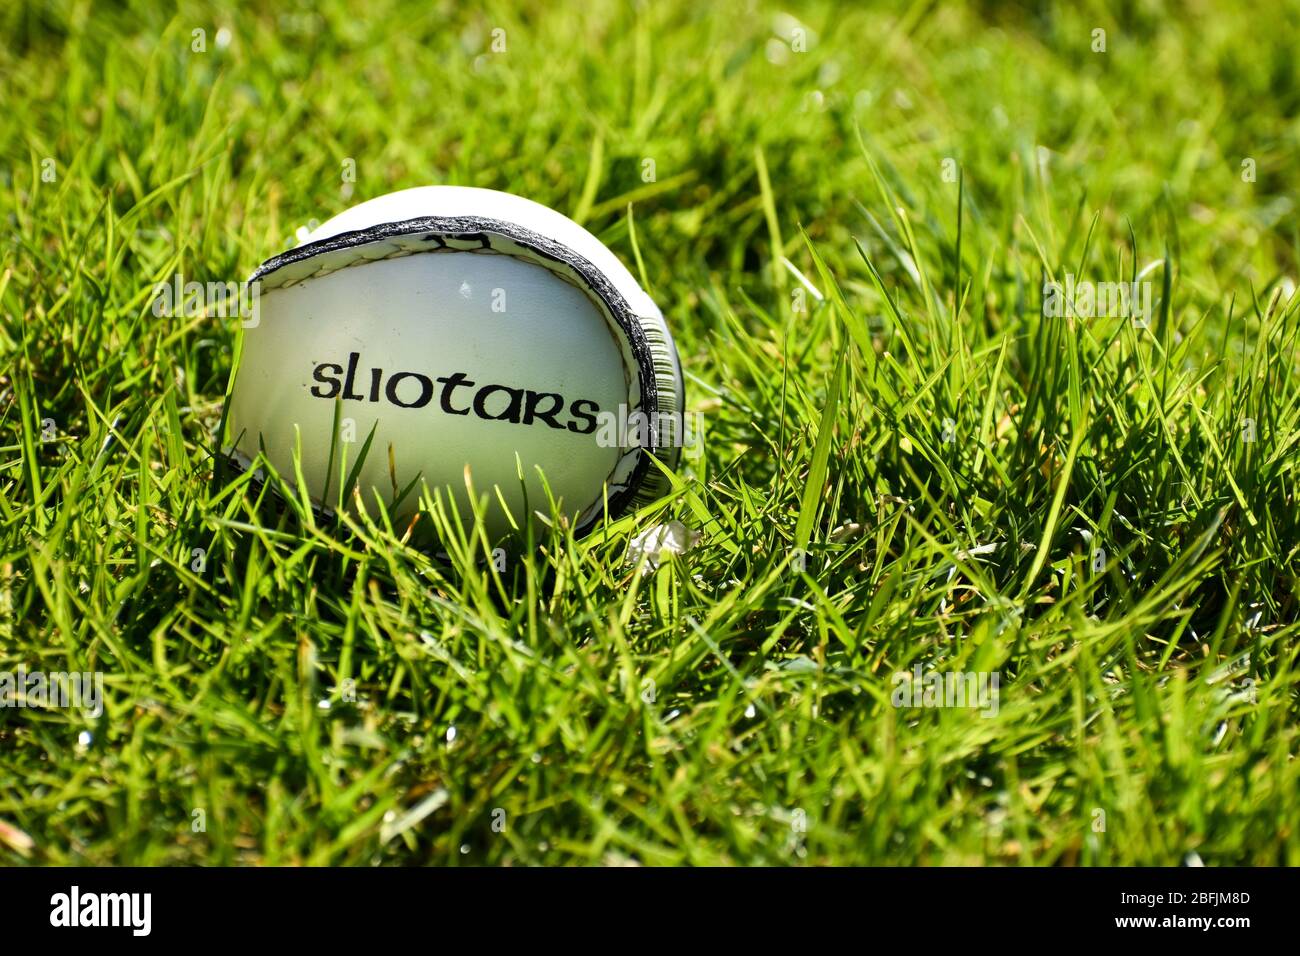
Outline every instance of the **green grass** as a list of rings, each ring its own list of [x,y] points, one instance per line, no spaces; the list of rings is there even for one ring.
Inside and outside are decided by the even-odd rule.
[[[97,720],[67,709],[0,709],[0,863],[889,864],[1300,864],[1297,429],[1296,193],[1300,100],[1294,15],[1230,4],[1064,4],[1054,9],[926,4],[852,12],[821,5],[693,4],[326,3],[318,16],[255,3],[215,20],[209,7],[23,2],[4,5],[0,113],[0,670],[103,671],[107,711]],[[244,487],[213,486],[211,453],[239,328],[217,317],[155,318],[149,304],[156,281],[242,279],[307,223],[386,191],[430,182],[506,188],[578,217],[642,275],[674,328],[707,442],[661,503],[577,540],[555,528],[497,574],[480,545],[451,539],[440,562],[367,518],[331,531],[294,506],[277,519]],[[1147,329],[1117,318],[1044,317],[1042,282],[1070,274],[1093,281],[1149,280],[1155,311]],[[999,712],[892,706],[893,676],[916,667],[1000,675]],[[697,546],[644,576],[624,564],[631,535],[672,518],[703,534]]]

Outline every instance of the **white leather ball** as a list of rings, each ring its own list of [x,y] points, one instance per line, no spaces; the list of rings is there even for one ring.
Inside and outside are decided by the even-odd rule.
[[[229,404],[224,455],[239,468],[250,468],[259,452],[291,483],[297,461],[314,504],[328,513],[350,500],[351,489],[341,494],[368,439],[370,444],[354,482],[368,504],[377,495],[400,517],[414,513],[421,493],[443,490],[467,526],[472,520],[465,475],[478,496],[487,495],[487,531],[495,538],[550,510],[548,494],[583,532],[606,511],[620,513],[661,495],[665,485],[647,450],[673,468],[681,449],[682,378],[677,353],[661,313],[616,256],[581,226],[554,210],[511,194],[467,187],[422,187],[388,194],[346,210],[308,235],[303,245],[264,262],[252,278],[260,284],[256,323],[247,323]]]

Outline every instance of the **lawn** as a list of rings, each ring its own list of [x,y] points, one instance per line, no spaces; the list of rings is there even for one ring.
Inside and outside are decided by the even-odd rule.
[[[1293,15],[1232,4],[810,4],[329,2],[316,7],[8,2],[0,13],[0,671],[102,673],[102,714],[0,696],[0,864],[1035,864],[1300,864],[1300,506],[1300,303],[1295,171],[1300,160],[1300,40]],[[277,513],[246,481],[215,481],[213,453],[241,327],[220,315],[155,315],[158,282],[241,280],[310,227],[363,199],[426,183],[484,186],[530,196],[584,223],[641,276],[676,336],[704,446],[672,476],[670,496],[578,539],[556,521],[500,563],[472,536],[425,548],[373,508],[331,526],[295,503]],[[699,535],[656,569],[628,563],[632,538],[670,520]],[[988,706],[942,707],[922,692],[949,674],[997,684]]]

